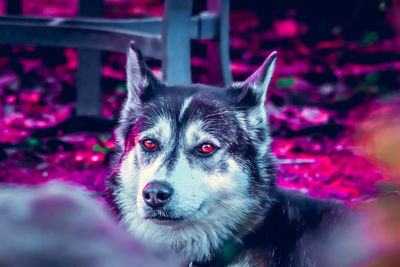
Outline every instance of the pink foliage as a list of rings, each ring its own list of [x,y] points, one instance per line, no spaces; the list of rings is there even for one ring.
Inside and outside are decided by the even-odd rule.
[[[335,106],[359,92],[372,92],[379,87],[373,75],[390,69],[400,71],[400,63],[394,59],[384,62],[365,64],[349,61],[338,62],[348,52],[364,57],[382,52],[390,53],[398,49],[393,40],[379,40],[367,46],[344,40],[340,35],[334,40],[322,40],[314,45],[306,45],[298,38],[307,32],[308,28],[292,17],[273,21],[271,29],[259,29],[260,19],[252,10],[231,12],[231,49],[235,52],[232,58],[232,68],[235,79],[243,79],[252,72],[273,49],[265,49],[263,44],[273,41],[291,44],[279,48],[278,67],[269,94],[268,108],[273,139],[272,149],[281,163],[278,169],[278,185],[303,191],[314,196],[325,198],[333,197],[347,200],[368,198],[376,194],[375,182],[385,181],[379,167],[373,164],[361,154],[353,134],[362,119],[383,104],[366,96],[355,106],[343,111]],[[65,134],[60,131],[54,139],[39,140],[31,137],[33,131],[54,126],[70,117],[74,108],[73,100],[61,102],[74,90],[77,55],[74,49],[59,50],[56,54],[64,61],[50,66],[35,47],[12,47],[10,53],[0,57],[0,96],[2,100],[0,114],[0,150],[4,150],[7,155],[0,164],[0,181],[27,184],[36,184],[52,180],[75,181],[94,191],[104,192],[104,181],[109,173],[107,166],[110,153],[115,145],[111,133],[102,134],[86,133]],[[107,82],[104,89],[102,115],[110,119],[117,115],[126,93],[124,82],[125,56],[111,53],[106,58],[102,74]],[[161,16],[163,9],[161,1],[135,1],[111,0],[106,2],[106,17],[128,17]],[[77,1],[56,0],[24,1],[23,14],[53,16],[77,16]],[[192,59],[195,81],[207,82],[207,60],[196,54]],[[331,79],[319,83],[312,77],[324,74]],[[347,79],[361,81],[357,88],[345,83]],[[0,0],[0,11],[4,12],[5,2]],[[291,100],[301,97],[302,104],[298,104]],[[159,66],[152,68],[159,75]],[[11,66],[20,66],[19,71]]]

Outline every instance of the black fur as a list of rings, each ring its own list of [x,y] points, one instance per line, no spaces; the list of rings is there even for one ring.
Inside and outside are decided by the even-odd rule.
[[[185,86],[166,86],[156,80],[139,59],[139,67],[135,67],[143,79],[150,80],[146,88],[140,88],[140,82],[131,86],[130,96],[121,115],[121,122],[117,130],[117,135],[126,142],[119,142],[120,153],[113,169],[118,169],[118,161],[131,134],[153,127],[157,117],[161,114],[168,116],[175,129],[175,143],[179,144],[181,129],[193,120],[201,118],[205,125],[205,130],[217,137],[227,151],[241,166],[245,166],[251,177],[249,196],[255,199],[257,204],[253,209],[250,225],[234,231],[241,240],[237,254],[228,259],[220,257],[218,249],[214,253],[215,257],[208,262],[196,263],[202,266],[223,266],[229,263],[239,262],[247,257],[254,266],[319,266],[318,251],[312,243],[313,239],[323,239],[326,230],[346,213],[343,209],[330,202],[313,199],[278,189],[276,183],[275,159],[269,148],[269,132],[265,116],[254,117],[252,121],[247,117],[256,111],[262,112],[267,88],[255,88],[255,86],[268,86],[276,54],[272,55],[255,74],[248,78],[250,82],[222,88],[197,84]],[[112,203],[119,186],[117,171],[108,179],[109,198]],[[205,170],[218,168],[223,171],[227,167],[224,161],[212,166],[208,161],[197,158],[196,162]],[[168,169],[174,169],[174,162],[176,158],[176,149],[173,149],[165,163]],[[193,97],[190,105],[183,114],[179,113],[184,101],[188,96]],[[244,122],[238,117],[233,114],[243,114]],[[187,161],[191,164],[189,155]]]
[[[252,251],[265,251],[263,259],[267,262],[269,267],[286,266],[321,266],[324,260],[317,255],[319,250],[314,247],[311,242],[324,240],[331,230],[333,225],[346,216],[346,210],[333,202],[314,199],[290,192],[281,190],[277,190],[274,199],[274,203],[266,212],[263,222],[255,229],[242,239],[245,249],[243,253],[247,253],[251,255]],[[255,262],[260,261],[260,255],[256,254]]]
[[[283,190],[276,190],[275,194],[274,203],[271,207],[262,214],[263,220],[247,234],[243,236],[233,249],[237,253],[232,257],[225,257],[217,252],[212,260],[208,262],[195,263],[195,266],[202,267],[211,267],[226,266],[230,264],[240,263],[246,257],[250,259],[251,266],[286,267],[299,267],[324,266],[324,258],[322,253],[326,253],[324,245],[324,241],[328,239],[333,231],[341,221],[348,218],[347,210],[342,206],[326,200],[317,200],[294,193]]]

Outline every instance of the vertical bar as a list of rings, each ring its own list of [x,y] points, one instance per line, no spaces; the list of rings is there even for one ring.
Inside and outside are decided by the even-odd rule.
[[[8,15],[18,15],[22,14],[22,0],[7,0],[7,9],[6,11]]]
[[[229,33],[230,28],[229,25],[230,0],[208,0],[207,5],[207,9],[208,11],[217,13],[219,16],[218,31],[218,35],[215,41],[208,44],[207,47],[207,62],[209,62],[209,75],[211,83],[220,85],[222,82],[224,85],[228,85],[232,83],[232,78],[231,65],[229,51],[229,46],[230,42]]]
[[[101,52],[99,51],[87,49],[79,49],[78,54],[78,65],[76,82],[77,86],[77,98],[76,111],[78,116],[84,115],[85,116],[100,116],[101,114],[102,93],[101,82],[102,67],[101,58]],[[103,0],[79,0],[79,16],[86,17],[102,17],[104,12],[104,4]]]
[[[104,15],[104,0],[79,0],[79,16],[86,17],[103,17]]]
[[[100,116],[101,114],[102,97],[101,78],[102,65],[101,62],[101,52],[94,50],[81,48],[78,52],[78,65],[76,81],[77,87],[77,93],[76,114],[79,116]]]
[[[166,0],[164,4],[164,11],[162,27],[162,44],[163,48],[162,65],[163,79],[168,85],[183,84],[187,84],[191,83],[191,68],[190,45],[190,21],[192,12],[193,0]]]

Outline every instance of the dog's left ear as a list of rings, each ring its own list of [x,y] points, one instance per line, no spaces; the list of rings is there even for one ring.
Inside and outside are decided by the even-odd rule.
[[[276,62],[277,54],[274,50],[259,68],[247,79],[243,82],[234,83],[228,90],[235,104],[238,108],[238,110],[244,111],[244,113],[249,131],[248,131],[252,140],[263,147],[267,148],[270,141],[270,139],[264,137],[268,136],[268,119],[265,107],[264,107],[266,100],[268,87],[272,77]]]
[[[252,90],[256,98],[256,100],[260,105],[264,106],[266,99],[268,87],[272,77],[275,68],[277,56],[277,51],[273,51],[268,57],[260,67],[244,82],[246,86]]]

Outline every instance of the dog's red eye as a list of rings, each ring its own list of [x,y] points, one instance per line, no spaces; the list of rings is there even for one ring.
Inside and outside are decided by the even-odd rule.
[[[199,152],[204,153],[202,154],[207,154],[211,153],[214,149],[214,146],[210,144],[206,144],[208,143],[201,145],[200,150],[199,148]]]
[[[151,150],[155,149],[156,145],[155,146],[155,142],[150,139],[147,139],[143,141],[143,145],[148,149]]]

